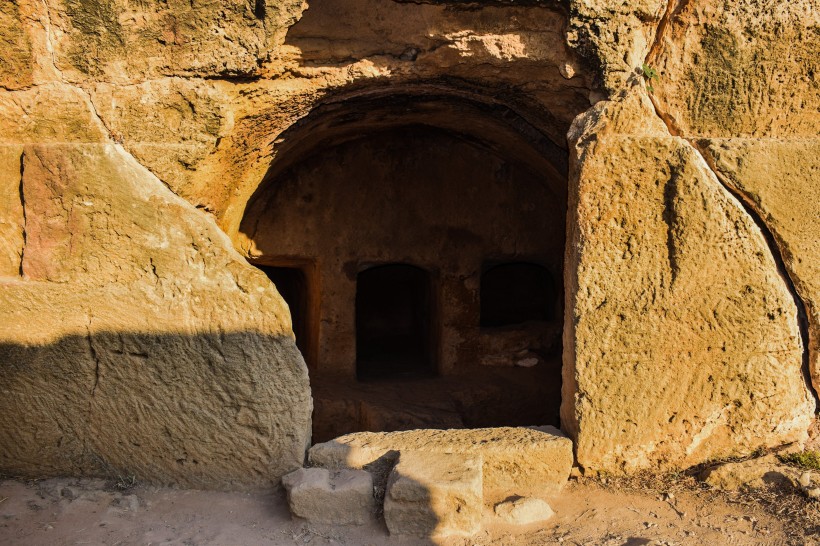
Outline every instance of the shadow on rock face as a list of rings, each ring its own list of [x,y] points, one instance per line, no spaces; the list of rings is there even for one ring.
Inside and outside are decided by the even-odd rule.
[[[39,477],[62,475],[115,477],[188,487],[226,489],[268,487],[286,473],[301,466],[309,440],[312,403],[303,360],[291,337],[266,335],[255,332],[184,334],[146,334],[104,332],[70,336],[46,345],[28,346],[6,342],[0,344],[0,471],[12,475]]]

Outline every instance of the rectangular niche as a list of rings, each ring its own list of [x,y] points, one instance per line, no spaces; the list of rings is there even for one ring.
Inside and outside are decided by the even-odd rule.
[[[296,343],[306,362],[310,368],[315,368],[318,340],[318,290],[315,265],[312,261],[297,259],[287,258],[285,259],[265,259],[264,263],[254,262],[253,264],[267,275],[289,307],[292,321],[292,328],[296,339]]]
[[[433,312],[430,274],[421,268],[404,264],[387,264],[373,267],[360,272],[357,277],[356,300],[356,364],[357,378],[361,380],[430,376],[435,374],[435,364],[433,360]]]

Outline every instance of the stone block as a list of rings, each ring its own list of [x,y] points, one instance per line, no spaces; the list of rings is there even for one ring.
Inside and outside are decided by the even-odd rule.
[[[561,424],[575,442],[577,463],[586,470],[627,473],[643,469],[685,468],[710,459],[748,455],[755,451],[804,440],[816,406],[805,380],[798,309],[760,227],[720,182],[697,149],[684,140],[670,137],[664,128],[652,129],[658,118],[650,104],[627,100],[593,109],[589,115],[579,117],[570,133],[577,178],[570,185],[567,251],[565,266],[567,299]],[[642,120],[647,133],[639,137],[622,133],[639,131]]]
[[[85,0],[48,4],[48,20],[61,31],[52,36],[50,50],[64,78],[74,81],[86,79],[127,82],[167,76],[209,76],[252,75],[283,39],[287,28],[301,14],[303,4],[293,1],[271,3],[233,0],[192,4],[188,2],[136,2],[129,0]]]
[[[551,518],[555,514],[547,502],[541,499],[535,498],[520,497],[514,499],[506,500],[495,505],[494,511],[497,517],[506,523],[516,525],[525,525],[533,523],[545,521]]]
[[[313,446],[310,450],[309,457],[312,464],[328,468],[361,468],[393,452],[416,451],[434,454],[479,455],[483,457],[483,495],[488,501],[501,500],[512,494],[527,495],[559,491],[567,480],[573,463],[572,442],[558,429],[547,426],[535,428],[500,427],[496,428],[440,430],[418,430],[383,433],[364,432],[348,434],[331,441]]]
[[[460,535],[472,535],[480,530],[483,504],[482,487],[482,462],[480,456],[465,457],[460,454],[452,454],[411,451],[405,451],[401,455],[389,478],[384,505],[384,518],[391,535],[409,535],[422,537]]]
[[[373,480],[370,474],[364,471],[345,469],[332,472],[322,468],[302,468],[282,477],[282,483],[287,492],[290,509],[292,514],[315,523],[328,524],[362,525],[372,520],[375,506],[373,494]]]
[[[820,113],[820,98],[814,73],[820,53],[820,41],[815,38],[818,21],[816,0],[796,0],[782,3],[754,2],[724,2],[720,0],[705,0],[681,6],[670,20],[655,59],[647,60],[663,74],[655,86],[655,98],[659,111],[673,119],[683,135],[776,137],[799,136],[816,137]],[[756,29],[751,37],[747,29]]]
[[[34,67],[31,41],[25,30],[25,26],[20,11],[20,7],[14,2],[3,2],[0,6],[0,55],[2,61],[0,65],[0,87],[7,89],[18,89],[32,84]]]

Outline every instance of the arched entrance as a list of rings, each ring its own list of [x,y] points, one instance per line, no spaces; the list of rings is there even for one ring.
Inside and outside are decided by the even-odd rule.
[[[279,273],[282,293],[291,308],[298,340],[309,365],[314,397],[314,442],[353,431],[547,424],[558,425],[561,380],[562,280],[566,206],[566,154],[509,108],[454,96],[393,93],[377,96],[369,94],[321,106],[285,134],[271,169],[248,205],[241,229],[256,249],[255,264],[280,269],[298,263],[302,273]],[[485,313],[516,313],[517,320],[485,320]]]

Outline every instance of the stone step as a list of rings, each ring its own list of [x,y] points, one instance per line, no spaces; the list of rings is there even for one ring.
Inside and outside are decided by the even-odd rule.
[[[287,493],[291,513],[314,523],[340,525],[361,525],[373,520],[375,511],[375,502],[373,494],[373,479],[370,473],[360,470],[344,469],[332,471],[322,468],[301,468],[283,477],[281,482]]]
[[[482,460],[484,502],[496,502],[512,496],[539,496],[558,492],[567,481],[573,462],[572,442],[558,428],[547,427],[511,427],[439,430],[430,429],[383,433],[363,432],[349,434],[312,447],[309,452],[310,465],[331,469],[351,468],[356,469],[395,463],[399,453],[410,452],[437,454],[455,454],[468,457],[480,456]]]
[[[384,514],[385,522],[391,535],[407,535],[423,537],[440,537],[457,535],[470,536],[480,531],[483,505],[482,482],[482,461],[480,456],[466,457],[460,454],[453,454],[407,451],[403,451],[389,478],[384,503]]]

